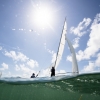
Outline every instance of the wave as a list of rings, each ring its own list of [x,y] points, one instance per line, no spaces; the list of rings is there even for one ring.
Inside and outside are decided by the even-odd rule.
[[[63,100],[82,100],[80,99],[84,100],[88,99],[89,100],[100,100],[100,74],[99,72],[97,73],[89,73],[81,74],[74,76],[70,76],[64,75],[52,77],[46,77],[28,78],[15,77],[5,78],[0,78],[0,100],[19,100],[43,100]],[[5,97],[6,95],[10,97],[9,98]],[[14,98],[16,97],[17,99]],[[7,99],[4,99],[5,98]],[[67,99],[68,98],[70,99]]]

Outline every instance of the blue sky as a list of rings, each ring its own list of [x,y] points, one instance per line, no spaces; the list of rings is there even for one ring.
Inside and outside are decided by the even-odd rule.
[[[65,17],[67,17],[67,26],[68,24],[67,36],[70,40],[74,46],[78,63],[79,71],[81,73],[100,71],[100,0],[87,0],[8,0],[0,0],[0,72],[2,72],[2,76],[5,77],[17,76],[26,77],[30,77],[33,72],[37,73],[40,71],[39,77],[40,76],[50,76],[50,72],[48,71],[49,65],[50,67],[55,60],[55,56],[57,52],[61,34],[62,32]],[[72,71],[71,54],[66,41],[65,47],[61,61],[59,65],[56,70],[56,73],[70,72]]]

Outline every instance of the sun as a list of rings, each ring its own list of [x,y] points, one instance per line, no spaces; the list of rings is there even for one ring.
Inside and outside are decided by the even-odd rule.
[[[34,16],[35,20],[34,18],[36,24],[41,27],[44,28],[48,26],[50,23],[51,25],[52,20],[53,20],[52,16],[53,16],[49,7],[48,7],[40,6],[42,7],[38,7],[38,10],[37,8],[34,15],[35,17]]]

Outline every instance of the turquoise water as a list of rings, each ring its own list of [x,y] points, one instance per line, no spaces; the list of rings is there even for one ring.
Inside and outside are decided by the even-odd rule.
[[[74,77],[72,76],[66,76],[66,75],[54,77],[52,78],[47,77],[41,78],[30,79],[22,78],[1,78],[0,81],[0,100],[87,100],[100,100],[100,73],[93,73],[89,74],[82,74]]]

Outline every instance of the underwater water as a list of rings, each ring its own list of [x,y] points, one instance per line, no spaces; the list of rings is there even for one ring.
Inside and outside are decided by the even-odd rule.
[[[90,73],[86,74],[82,74],[77,76],[65,76],[67,75],[62,76],[58,76],[50,78],[51,77],[37,78],[31,79],[21,78],[15,77],[17,78],[0,78],[0,100],[100,100],[100,73]]]

